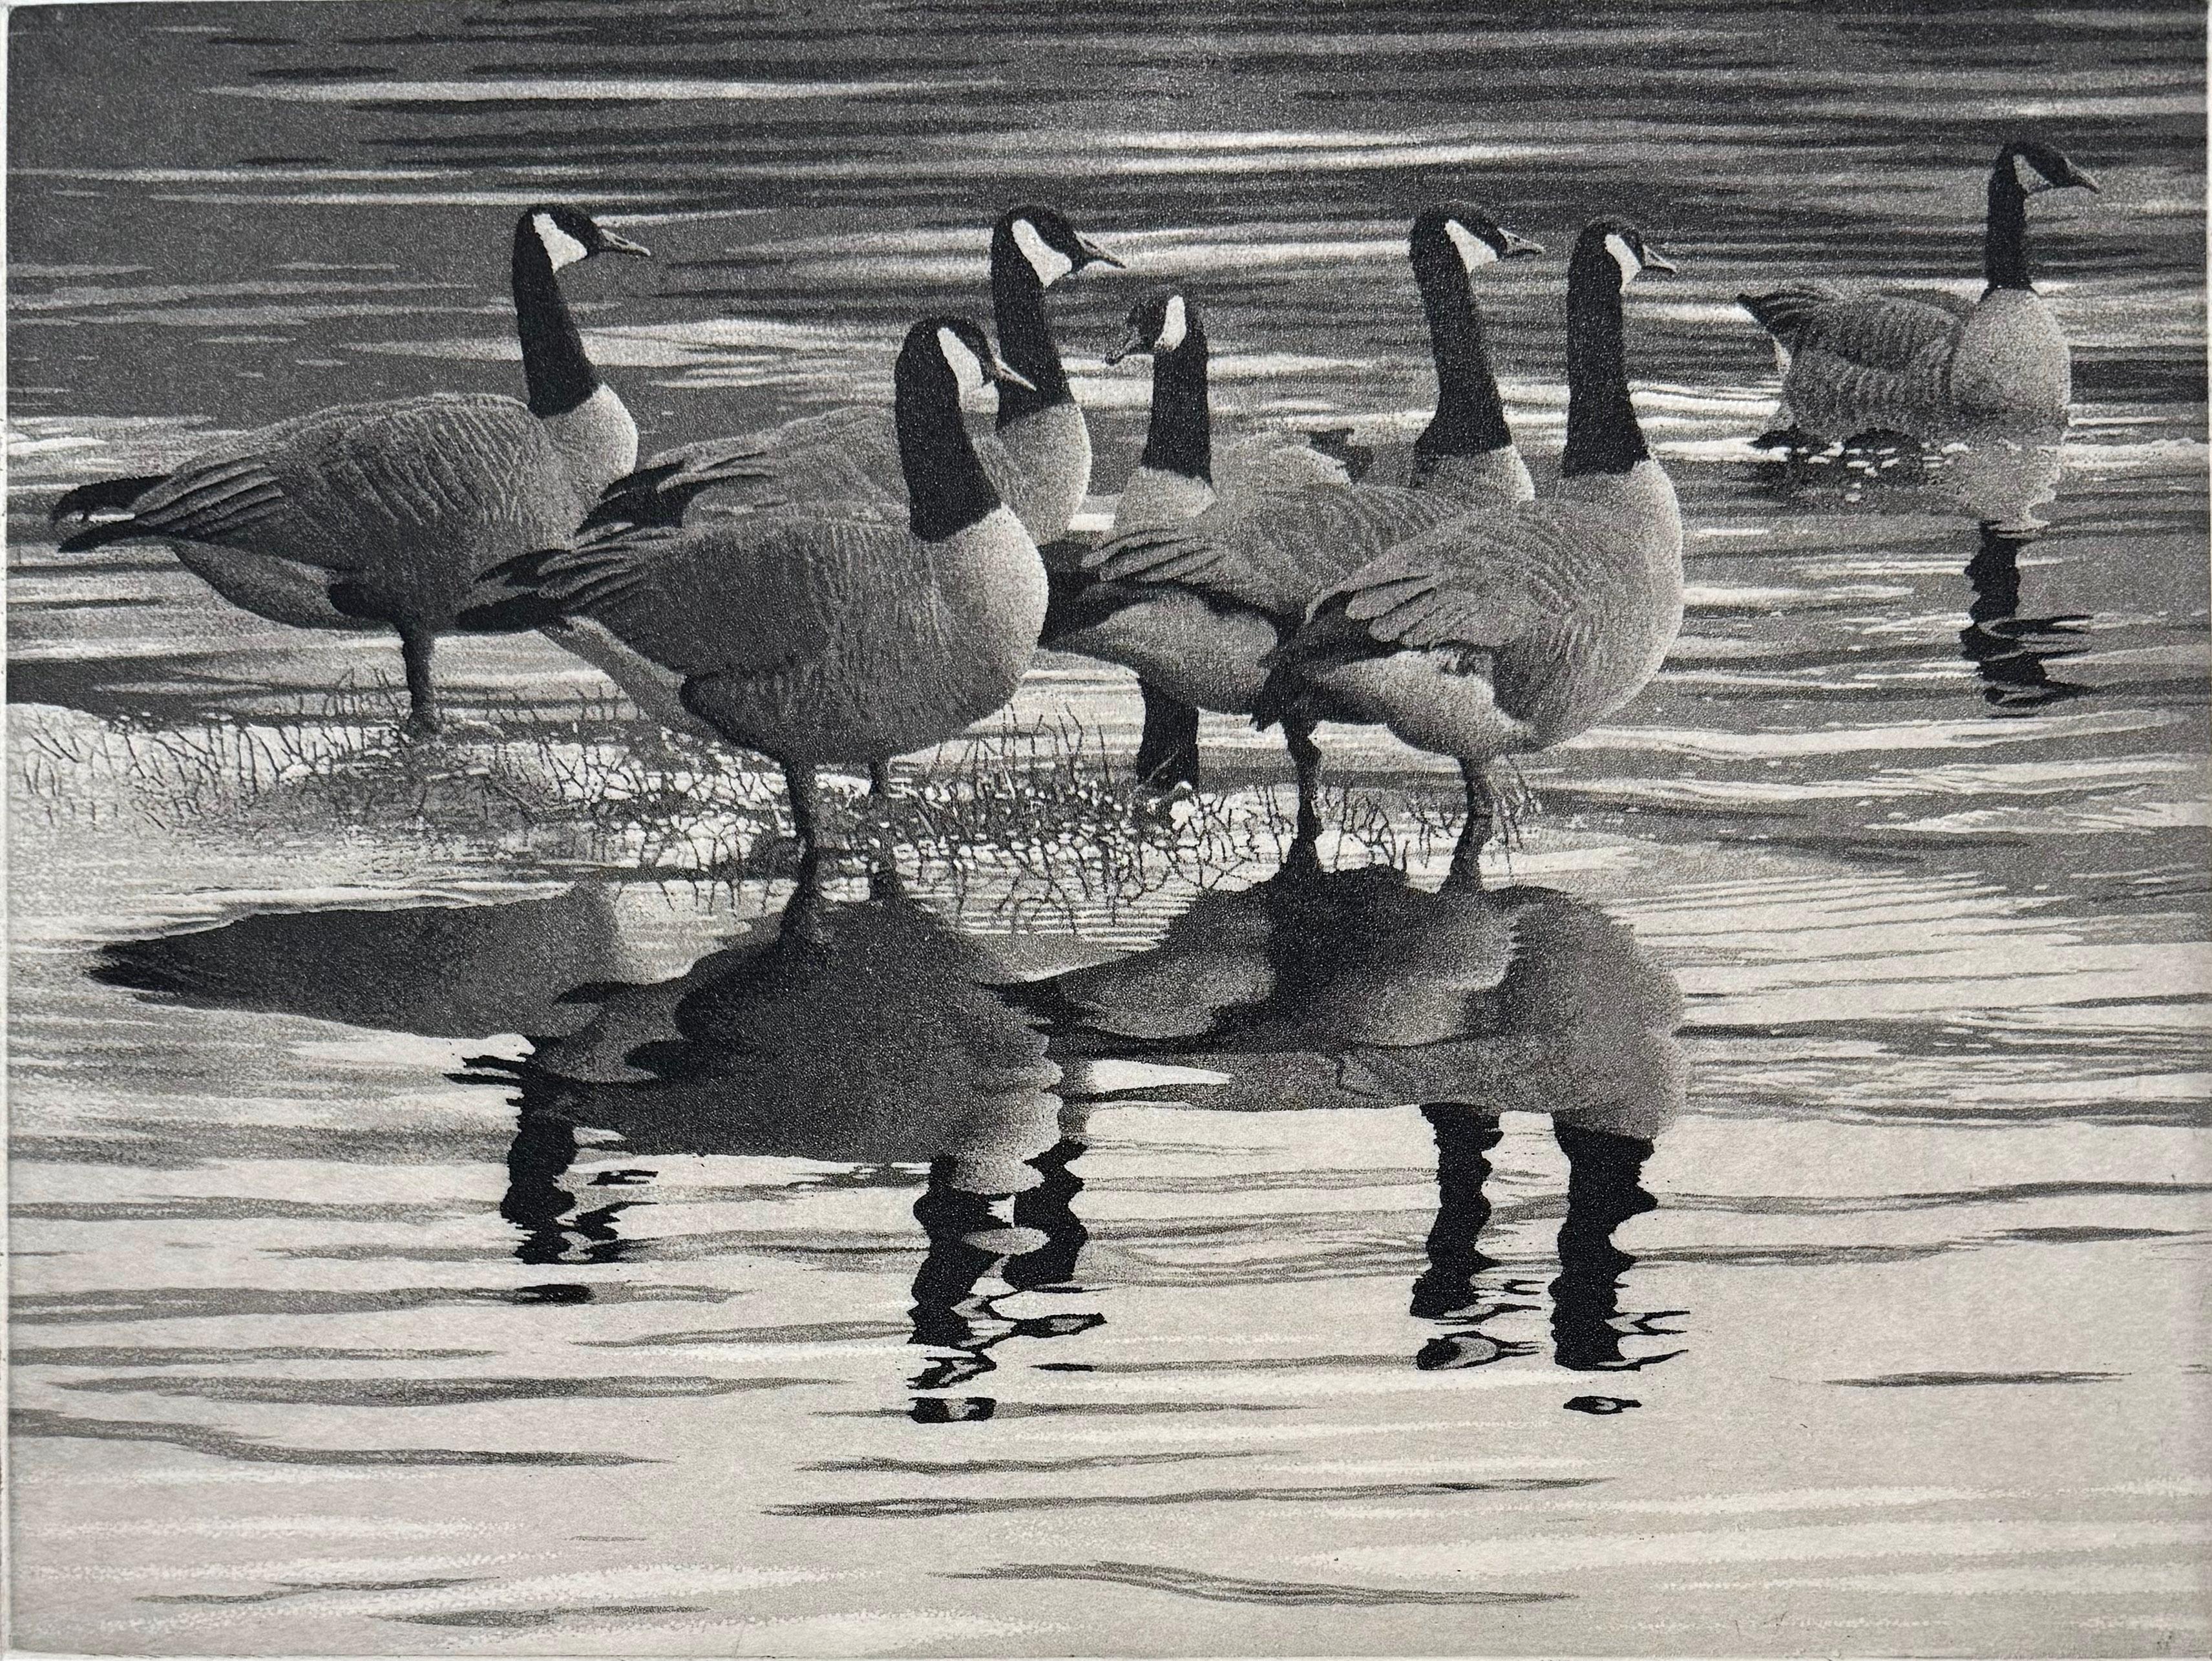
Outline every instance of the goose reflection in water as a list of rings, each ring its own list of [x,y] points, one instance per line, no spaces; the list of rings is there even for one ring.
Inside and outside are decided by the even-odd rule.
[[[1486,1335],[1484,1323],[1534,1307],[1534,1283],[1488,1279],[1499,1266],[1477,1244],[1492,1211],[1484,1190],[1504,1110],[1547,1114],[1569,1165],[1567,1216],[1559,1238],[1559,1275],[1550,1286],[1553,1360],[1571,1371],[1636,1370],[1677,1354],[1626,1355],[1618,1287],[1634,1260],[1612,1243],[1616,1228],[1654,1205],[1639,1180],[1656,1136],[1683,1109],[1686,1074],[1676,1032],[1683,1007],[1676,982],[1639,952],[1630,933],[1592,905],[1533,885],[1491,891],[1459,880],[1428,892],[1390,865],[1322,872],[1310,842],[1298,843],[1276,875],[1245,891],[1200,896],[1150,951],[1008,989],[1045,1019],[1070,1100],[1170,1095],[1203,1108],[1237,1110],[1420,1104],[1437,1141],[1438,1209],[1411,1311],[1441,1326],[1416,1359],[1425,1368],[1472,1366],[1530,1352],[1531,1346]],[[1121,1084],[1132,1061],[1177,1068],[1172,1085]],[[1625,1318],[1626,1333],[1659,1334],[1663,1312]]]
[[[1075,1293],[1074,1262],[1086,1238],[1069,1204],[1082,1185],[1070,1169],[1082,1146],[1053,1086],[1060,1076],[1033,1022],[990,989],[1004,974],[984,948],[905,893],[895,874],[875,872],[865,898],[832,898],[811,860],[776,925],[702,958],[681,977],[649,985],[606,984],[576,989],[569,999],[596,1006],[588,1020],[569,1036],[538,1040],[526,1060],[477,1059],[474,1074],[518,1083],[519,1118],[502,1214],[526,1233],[520,1254],[537,1261],[611,1261],[625,1249],[613,1226],[623,1202],[586,1207],[562,1186],[585,1128],[617,1137],[626,1153],[773,1156],[874,1167],[926,1165],[929,1175],[914,1211],[930,1245],[914,1286],[913,1342],[939,1353],[912,1380],[919,1391],[950,1390],[994,1369],[988,1352],[1010,1338],[1065,1336],[1100,1324],[1097,1312],[1005,1316],[997,1304],[1015,1291]],[[989,1416],[988,1398],[918,1398],[914,1416],[927,1420]],[[977,1288],[995,1270],[1007,1290],[987,1296]]]
[[[1852,500],[1868,482],[1911,488],[1976,523],[1979,545],[1965,569],[1973,593],[1959,639],[1961,655],[1983,682],[1983,697],[2000,713],[2021,714],[2084,694],[2092,689],[2053,675],[2050,664],[2083,653],[2087,613],[2021,617],[2020,555],[2051,529],[2042,514],[2056,500],[2063,465],[2064,423],[1984,422],[1951,426],[1920,437],[1902,434],[1868,434],[1856,440],[1838,457]],[[1811,481],[1820,465],[1795,454],[1765,467],[1768,476],[1794,496]]]

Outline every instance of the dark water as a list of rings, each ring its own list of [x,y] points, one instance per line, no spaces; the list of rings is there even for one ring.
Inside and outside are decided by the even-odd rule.
[[[2206,1646],[2207,592],[2201,11],[2118,9],[1577,11],[1540,27],[1452,8],[1094,9],[1045,24],[993,9],[348,5],[36,9],[13,15],[9,252],[12,1250],[16,1642],[100,1652],[2153,1653]],[[1381,739],[1324,731],[1335,775],[1389,810],[1399,840],[1335,826],[1303,874],[1264,834],[1112,904],[1080,882],[1034,904],[1034,863],[878,882],[696,884],[451,834],[434,803],[364,823],[316,812],[302,694],[397,671],[382,642],[287,632],[232,612],[150,547],[62,559],[41,522],[57,488],[178,458],[209,435],[343,399],[517,384],[504,277],[513,213],[571,198],[655,247],[652,266],[574,274],[592,350],[654,445],[881,393],[890,344],[921,309],[982,308],[982,226],[1012,200],[1051,199],[1133,265],[1054,291],[1108,497],[1134,453],[1144,377],[1097,362],[1140,282],[1186,281],[1210,307],[1222,420],[1404,423],[1431,392],[1401,238],[1415,206],[1471,194],[1556,249],[1591,212],[1630,213],[1683,265],[1630,296],[1638,401],[1688,521],[1689,616],[1661,678],[1610,723],[1525,770],[1546,809],[1480,896],[1455,893],[1407,816],[1431,765]],[[2076,411],[2064,437],[1980,434],[1939,470],[1779,472],[1750,450],[1776,393],[1770,351],[1732,296],[1794,276],[1978,288],[1982,170],[2016,131],[2057,138],[2106,191],[2036,203],[2039,281],[2074,342]],[[1541,472],[1563,427],[1557,259],[1482,276],[1514,428]],[[559,708],[590,676],[536,639],[457,645],[448,668],[464,704]],[[246,715],[285,811],[247,811],[149,735]],[[1106,671],[1048,658],[1018,706],[1127,744],[1134,700]],[[1258,826],[1285,771],[1270,741],[1209,722],[1219,817]]]

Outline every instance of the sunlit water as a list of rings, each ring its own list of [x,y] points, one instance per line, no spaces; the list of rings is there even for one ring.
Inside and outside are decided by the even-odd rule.
[[[864,8],[822,20],[550,4],[45,9],[14,18],[10,210],[11,1118],[16,1643],[94,1651],[1200,1652],[2202,1651],[2205,1630],[2206,574],[2201,14],[2092,7],[1852,17],[1687,8],[1540,30],[1392,8],[1092,12],[1047,33],[990,9]],[[42,514],[61,485],[177,459],[207,436],[336,401],[517,382],[503,281],[512,210],[551,195],[605,209],[659,259],[573,277],[594,352],[655,443],[737,430],[883,390],[896,333],[921,309],[984,309],[981,227],[1009,201],[1052,199],[1133,265],[1054,293],[1109,496],[1136,449],[1145,378],[1098,362],[1139,283],[1186,281],[1210,308],[1223,424],[1411,418],[1431,390],[1401,239],[1413,208],[1470,194],[1557,249],[1591,211],[1630,213],[1684,266],[1630,295],[1638,401],[1690,522],[1688,618],[1661,678],[1609,724],[1523,770],[1545,806],[1476,900],[1440,888],[1447,844],[1407,838],[1411,887],[1388,873],[1268,882],[1273,849],[1157,884],[1131,902],[841,875],[794,926],[790,882],[657,883],[440,837],[129,808],[81,757],[118,715],[285,716],[336,682],[397,675],[388,642],[283,631],[230,611],[156,548],[58,557]],[[1982,167],[2016,129],[2061,138],[2106,192],[2037,203],[2033,257],[2075,345],[2076,417],[2056,463],[1979,441],[1931,479],[1828,465],[1792,478],[1751,451],[1776,392],[1769,348],[1732,296],[1799,274],[1976,286]],[[1550,457],[1563,429],[1557,259],[1484,273],[1480,293],[1523,449]],[[592,677],[535,638],[453,644],[443,666],[465,708],[571,703]],[[1048,658],[1018,707],[1127,745],[1136,710],[1125,679]],[[1147,950],[1116,983],[1145,1014],[1115,1035],[1022,981]],[[1336,778],[1392,804],[1435,765],[1370,735],[1324,732]],[[1209,721],[1208,764],[1233,808],[1285,776],[1273,740]],[[1687,1072],[1605,1072],[1616,1023]],[[1333,830],[1321,862],[1354,873],[1389,850]],[[1417,1103],[1505,1105],[1494,1148],[1473,1118]]]

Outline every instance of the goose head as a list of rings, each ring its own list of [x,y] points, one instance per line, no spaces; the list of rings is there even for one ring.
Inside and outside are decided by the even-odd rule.
[[[1139,299],[1128,314],[1127,332],[1123,342],[1105,355],[1104,362],[1109,367],[1140,352],[1148,352],[1159,358],[1175,351],[1185,343],[1194,328],[1203,330],[1196,308],[1181,290],[1164,288]]]
[[[1544,246],[1500,224],[1483,206],[1468,201],[1447,201],[1425,209],[1413,222],[1409,253],[1417,270],[1436,264],[1454,264],[1467,273],[1503,259],[1544,253]]]
[[[1645,271],[1674,275],[1679,269],[1661,248],[1648,241],[1637,228],[1623,220],[1607,217],[1590,221],[1578,237],[1573,263],[1578,265],[1603,255],[1617,269],[1620,289],[1624,289]]]
[[[896,380],[902,392],[926,393],[957,405],[961,398],[994,383],[1035,389],[1032,382],[1002,362],[983,329],[969,318],[952,316],[933,316],[918,320],[908,331],[896,364]]]
[[[2011,182],[2024,197],[2054,189],[2077,187],[2096,192],[2101,190],[2096,180],[2054,147],[2033,140],[2016,140],[2007,144],[1999,155],[1996,168],[2000,179],[2008,175]]]
[[[1040,288],[1049,288],[1057,281],[1094,263],[1121,267],[1122,260],[1080,234],[1060,211],[1046,205],[1029,204],[1010,209],[1001,216],[994,231],[994,266],[1006,265],[1003,256],[1009,249],[1035,277]]]
[[[601,253],[616,253],[639,258],[651,257],[647,248],[605,228],[580,210],[565,204],[544,204],[526,210],[518,226],[518,238],[533,236],[554,271]]]

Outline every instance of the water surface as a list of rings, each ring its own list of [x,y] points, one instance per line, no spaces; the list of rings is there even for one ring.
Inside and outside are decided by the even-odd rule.
[[[1770,13],[1686,4],[1532,25],[1444,7],[1095,9],[1043,25],[987,8],[862,6],[828,15],[580,3],[42,8],[14,15],[10,164],[11,1217],[17,1642],[100,1652],[2146,1652],[2205,1646],[2206,560],[2201,12],[2105,7]],[[1209,308],[1224,428],[1417,420],[1431,390],[1401,235],[1415,207],[1469,194],[1556,249],[1595,211],[1631,214],[1684,266],[1630,295],[1638,403],[1690,523],[1688,618],[1660,679],[1605,727],[1522,770],[1544,806],[1474,897],[1446,885],[1448,780],[1389,739],[1324,730],[1338,794],[1312,872],[1287,872],[1275,740],[1208,721],[1209,794],[1171,854],[1109,872],[1078,849],[836,873],[816,895],[511,825],[488,745],[337,788],[305,760],[369,741],[332,684],[397,677],[388,642],[289,632],[231,611],[155,548],[58,557],[42,514],[64,485],[177,460],[209,436],[341,400],[518,384],[504,280],[512,214],[550,196],[604,211],[659,258],[572,280],[593,351],[656,443],[731,432],[883,391],[897,334],[922,309],[983,309],[984,226],[1008,202],[1051,199],[1133,265],[1056,289],[1053,309],[1098,442],[1102,512],[1138,447],[1144,375],[1099,362],[1139,283],[1184,281]],[[1732,296],[1794,276],[1977,288],[1983,168],[2019,130],[2057,138],[2106,188],[2036,203],[2033,258],[2075,347],[2075,419],[2056,448],[1979,440],[1942,470],[1780,469],[1750,448],[1776,394],[1771,353]],[[1564,429],[1557,259],[1482,276],[1514,428],[1541,473]],[[452,643],[442,661],[465,709],[566,719],[592,678],[536,638]],[[1134,737],[1126,678],[1048,656],[1016,709],[1121,755]],[[564,766],[620,727],[584,717]]]

